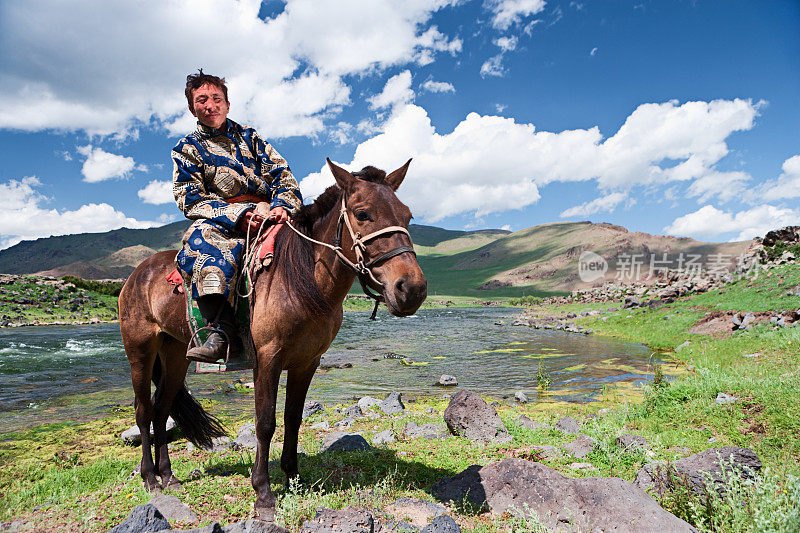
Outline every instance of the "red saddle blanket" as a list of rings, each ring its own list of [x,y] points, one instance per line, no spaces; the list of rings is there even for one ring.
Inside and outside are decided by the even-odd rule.
[[[274,254],[275,240],[278,233],[284,225],[283,223],[270,226],[254,245],[256,248],[256,256],[261,265],[268,266],[269,262],[264,259],[271,259]],[[184,280],[177,267],[166,276],[166,281],[172,285],[174,285],[177,292],[183,294],[184,292]]]

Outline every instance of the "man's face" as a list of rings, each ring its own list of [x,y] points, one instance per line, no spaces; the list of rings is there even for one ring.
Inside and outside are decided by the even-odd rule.
[[[211,84],[205,84],[193,91],[193,108],[192,112],[202,124],[213,128],[218,129],[225,124],[230,107],[221,88]]]

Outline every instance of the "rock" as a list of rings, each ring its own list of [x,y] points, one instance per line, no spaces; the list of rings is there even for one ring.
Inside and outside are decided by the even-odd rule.
[[[453,395],[444,413],[444,419],[450,432],[455,435],[465,437],[473,441],[486,442],[494,440],[501,442],[510,442],[511,437],[495,409],[489,405],[475,393],[462,389]]]
[[[646,450],[648,445],[647,440],[642,436],[626,434],[616,438],[616,445],[626,451],[633,452],[641,450],[642,451]]]
[[[686,341],[675,348],[675,352],[681,351],[682,350],[687,347],[692,343],[688,340]]]
[[[563,417],[556,422],[555,429],[564,433],[576,435],[580,433],[580,425],[574,418],[570,417]]]
[[[672,446],[665,450],[673,454],[681,457],[685,457],[691,455],[692,453],[691,449],[687,447],[683,446]]]
[[[524,392],[520,391],[517,391],[514,396],[516,402],[521,403],[527,403],[528,399]]]
[[[161,514],[168,520],[186,523],[194,523],[198,521],[198,517],[188,506],[175,496],[163,494],[156,494],[148,503],[156,507]]]
[[[322,430],[326,430],[330,429],[330,425],[328,421],[322,421],[317,423],[316,423],[311,426],[312,429]]]
[[[315,401],[307,401],[304,405],[302,416],[302,420],[312,415],[320,412],[324,412],[324,407],[319,402]]]
[[[120,436],[122,440],[125,444],[136,446],[141,445],[141,434],[138,427],[135,425],[124,431]],[[167,442],[172,442],[177,435],[178,431],[177,423],[169,416],[166,423]],[[154,432],[153,425],[151,422],[150,429],[150,435],[151,439],[154,438]]]
[[[513,458],[482,467],[474,465],[452,478],[446,478],[432,485],[432,493],[443,501],[459,501],[466,499],[478,508],[487,507],[495,514],[529,512],[536,513],[546,528],[582,531],[611,531],[620,530],[629,532],[676,531],[694,531],[690,525],[661,508],[653,498],[631,483],[618,478],[569,478],[542,464]]]
[[[424,527],[433,519],[446,513],[447,509],[441,505],[410,497],[401,497],[387,507],[386,511],[397,517],[407,520],[416,527]]]
[[[422,529],[421,533],[460,533],[461,531],[456,522],[449,516],[437,516],[429,525]]]
[[[641,306],[641,302],[638,299],[630,297],[626,297],[624,300],[622,307],[623,309],[636,308]]]
[[[545,460],[549,460],[552,461],[557,460],[562,456],[561,451],[557,447],[549,445],[534,445],[529,448],[538,460],[539,456],[540,457]]]
[[[380,403],[380,407],[383,412],[388,415],[397,414],[401,413],[405,408],[404,404],[402,402],[402,397],[401,393],[396,392],[392,392]]]
[[[301,533],[378,533],[383,531],[380,523],[369,510],[361,508],[348,507],[342,510],[338,511],[323,507],[318,508],[314,519],[305,522],[300,530]]]
[[[719,405],[724,404],[736,402],[738,398],[732,395],[726,393],[720,392],[716,397],[714,402]]]
[[[214,453],[218,453],[229,450],[231,447],[230,438],[226,436],[218,437],[212,439],[212,446],[209,448],[203,448],[207,451]]]
[[[438,424],[431,423],[431,424],[418,425],[414,422],[410,422],[403,428],[403,436],[408,439],[413,439],[422,438],[431,440],[432,439],[443,439],[448,437],[447,429]]]
[[[604,416],[607,414],[611,413],[611,409],[609,408],[601,408],[597,413],[598,416]]]
[[[516,422],[518,425],[531,430],[548,430],[553,428],[547,424],[542,423],[533,421],[525,415],[521,415],[517,418]]]
[[[581,433],[576,439],[562,447],[566,452],[575,457],[579,458],[583,458],[585,457],[594,450],[595,441],[589,437]]]
[[[201,528],[195,528],[187,530],[177,530],[183,533],[224,533],[226,530],[221,527],[218,522],[214,522],[208,525]]]
[[[575,462],[568,465],[571,469],[576,470],[596,470],[598,469],[591,464],[592,463],[579,462]]]
[[[355,421],[353,418],[346,418],[342,420],[335,423],[334,422],[334,426],[340,429],[346,429],[350,428]]]
[[[724,476],[730,476],[732,469],[746,479],[752,479],[761,468],[761,462],[754,451],[748,448],[731,447],[711,448],[697,454],[674,461],[668,466],[655,463],[646,464],[637,472],[634,483],[641,488],[646,490],[653,489],[659,493],[672,488],[679,484],[689,487],[695,493],[701,495],[705,492],[706,488],[715,490],[722,494],[725,490]]]
[[[426,409],[426,413],[431,414],[438,414],[438,412],[435,408],[431,407],[429,407]]]
[[[140,533],[153,532],[171,529],[169,522],[154,505],[148,503],[135,507],[124,521],[110,530],[109,533]]]
[[[375,445],[380,445],[395,442],[396,440],[392,431],[393,430],[386,430],[377,434],[373,437],[372,444]]]
[[[458,386],[458,381],[454,376],[443,374],[440,378],[437,384],[441,386],[449,387],[450,386]]]
[[[364,415],[359,405],[356,404],[344,409],[343,413],[346,418],[358,418]]]
[[[761,353],[755,352],[757,353],[753,353],[743,354],[743,357],[748,358],[756,358],[762,355]]]
[[[229,524],[223,528],[224,533],[292,533],[287,529],[272,523],[253,519],[245,521]]]
[[[326,436],[319,453],[326,452],[333,452],[370,450],[372,448],[362,435],[353,433],[351,434],[340,432],[335,432]]]
[[[367,396],[358,399],[357,405],[363,413],[365,413],[370,410],[373,406],[380,406],[381,400]]]
[[[256,450],[258,441],[254,433],[255,429],[255,423],[246,423],[238,431],[237,436],[231,444],[232,447],[237,450]]]

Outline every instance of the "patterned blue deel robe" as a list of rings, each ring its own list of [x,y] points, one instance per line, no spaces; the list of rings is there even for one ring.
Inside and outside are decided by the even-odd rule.
[[[176,257],[177,265],[185,279],[191,279],[192,296],[196,298],[209,294],[222,294],[232,304],[245,244],[244,234],[235,227],[244,213],[254,209],[256,204],[252,201],[234,202],[230,200],[242,195],[256,196],[274,207],[283,206],[291,217],[303,203],[297,182],[290,170],[286,161],[271,145],[260,138],[253,128],[242,126],[229,119],[224,129],[216,130],[198,122],[198,129],[180,140],[171,152],[174,164],[173,191],[178,206],[187,218],[195,220],[184,235],[182,249]]]

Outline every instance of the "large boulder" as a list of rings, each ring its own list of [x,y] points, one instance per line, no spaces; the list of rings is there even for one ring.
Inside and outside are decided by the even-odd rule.
[[[450,432],[455,435],[465,437],[473,441],[486,442],[494,440],[500,442],[509,442],[511,438],[505,426],[494,408],[488,404],[475,393],[462,389],[455,393],[451,398],[449,404],[444,413],[444,419]]]
[[[634,484],[645,490],[653,490],[659,493],[683,485],[699,495],[705,494],[708,489],[723,493],[726,489],[725,481],[732,475],[737,475],[750,480],[760,471],[762,464],[755,452],[748,448],[730,447],[711,448],[699,453],[675,461],[668,465],[655,463],[646,464],[637,472]]]
[[[378,533],[383,531],[381,524],[368,509],[349,507],[339,511],[322,507],[317,509],[314,519],[305,522],[300,530],[301,533]]]
[[[148,503],[156,507],[158,510],[166,519],[188,524],[198,522],[198,517],[191,509],[191,508],[174,495],[156,494]]]
[[[355,433],[332,432],[325,437],[324,441],[320,449],[320,453],[324,452],[343,451],[355,451],[368,450],[372,448],[362,435]]]
[[[161,531],[171,529],[169,522],[154,505],[148,503],[135,507],[124,521],[110,530],[109,533],[144,533]]]
[[[380,407],[383,412],[388,415],[397,414],[402,413],[405,408],[405,406],[402,401],[402,394],[397,392],[392,392],[380,403]]]
[[[690,525],[660,507],[652,497],[631,483],[618,478],[588,478],[576,479],[565,477],[555,470],[538,463],[513,458],[481,467],[475,464],[453,478],[445,478],[432,486],[432,493],[442,500],[460,501],[465,499],[477,507],[488,507],[493,513],[536,514],[546,527],[585,531],[667,532],[694,531]]]

